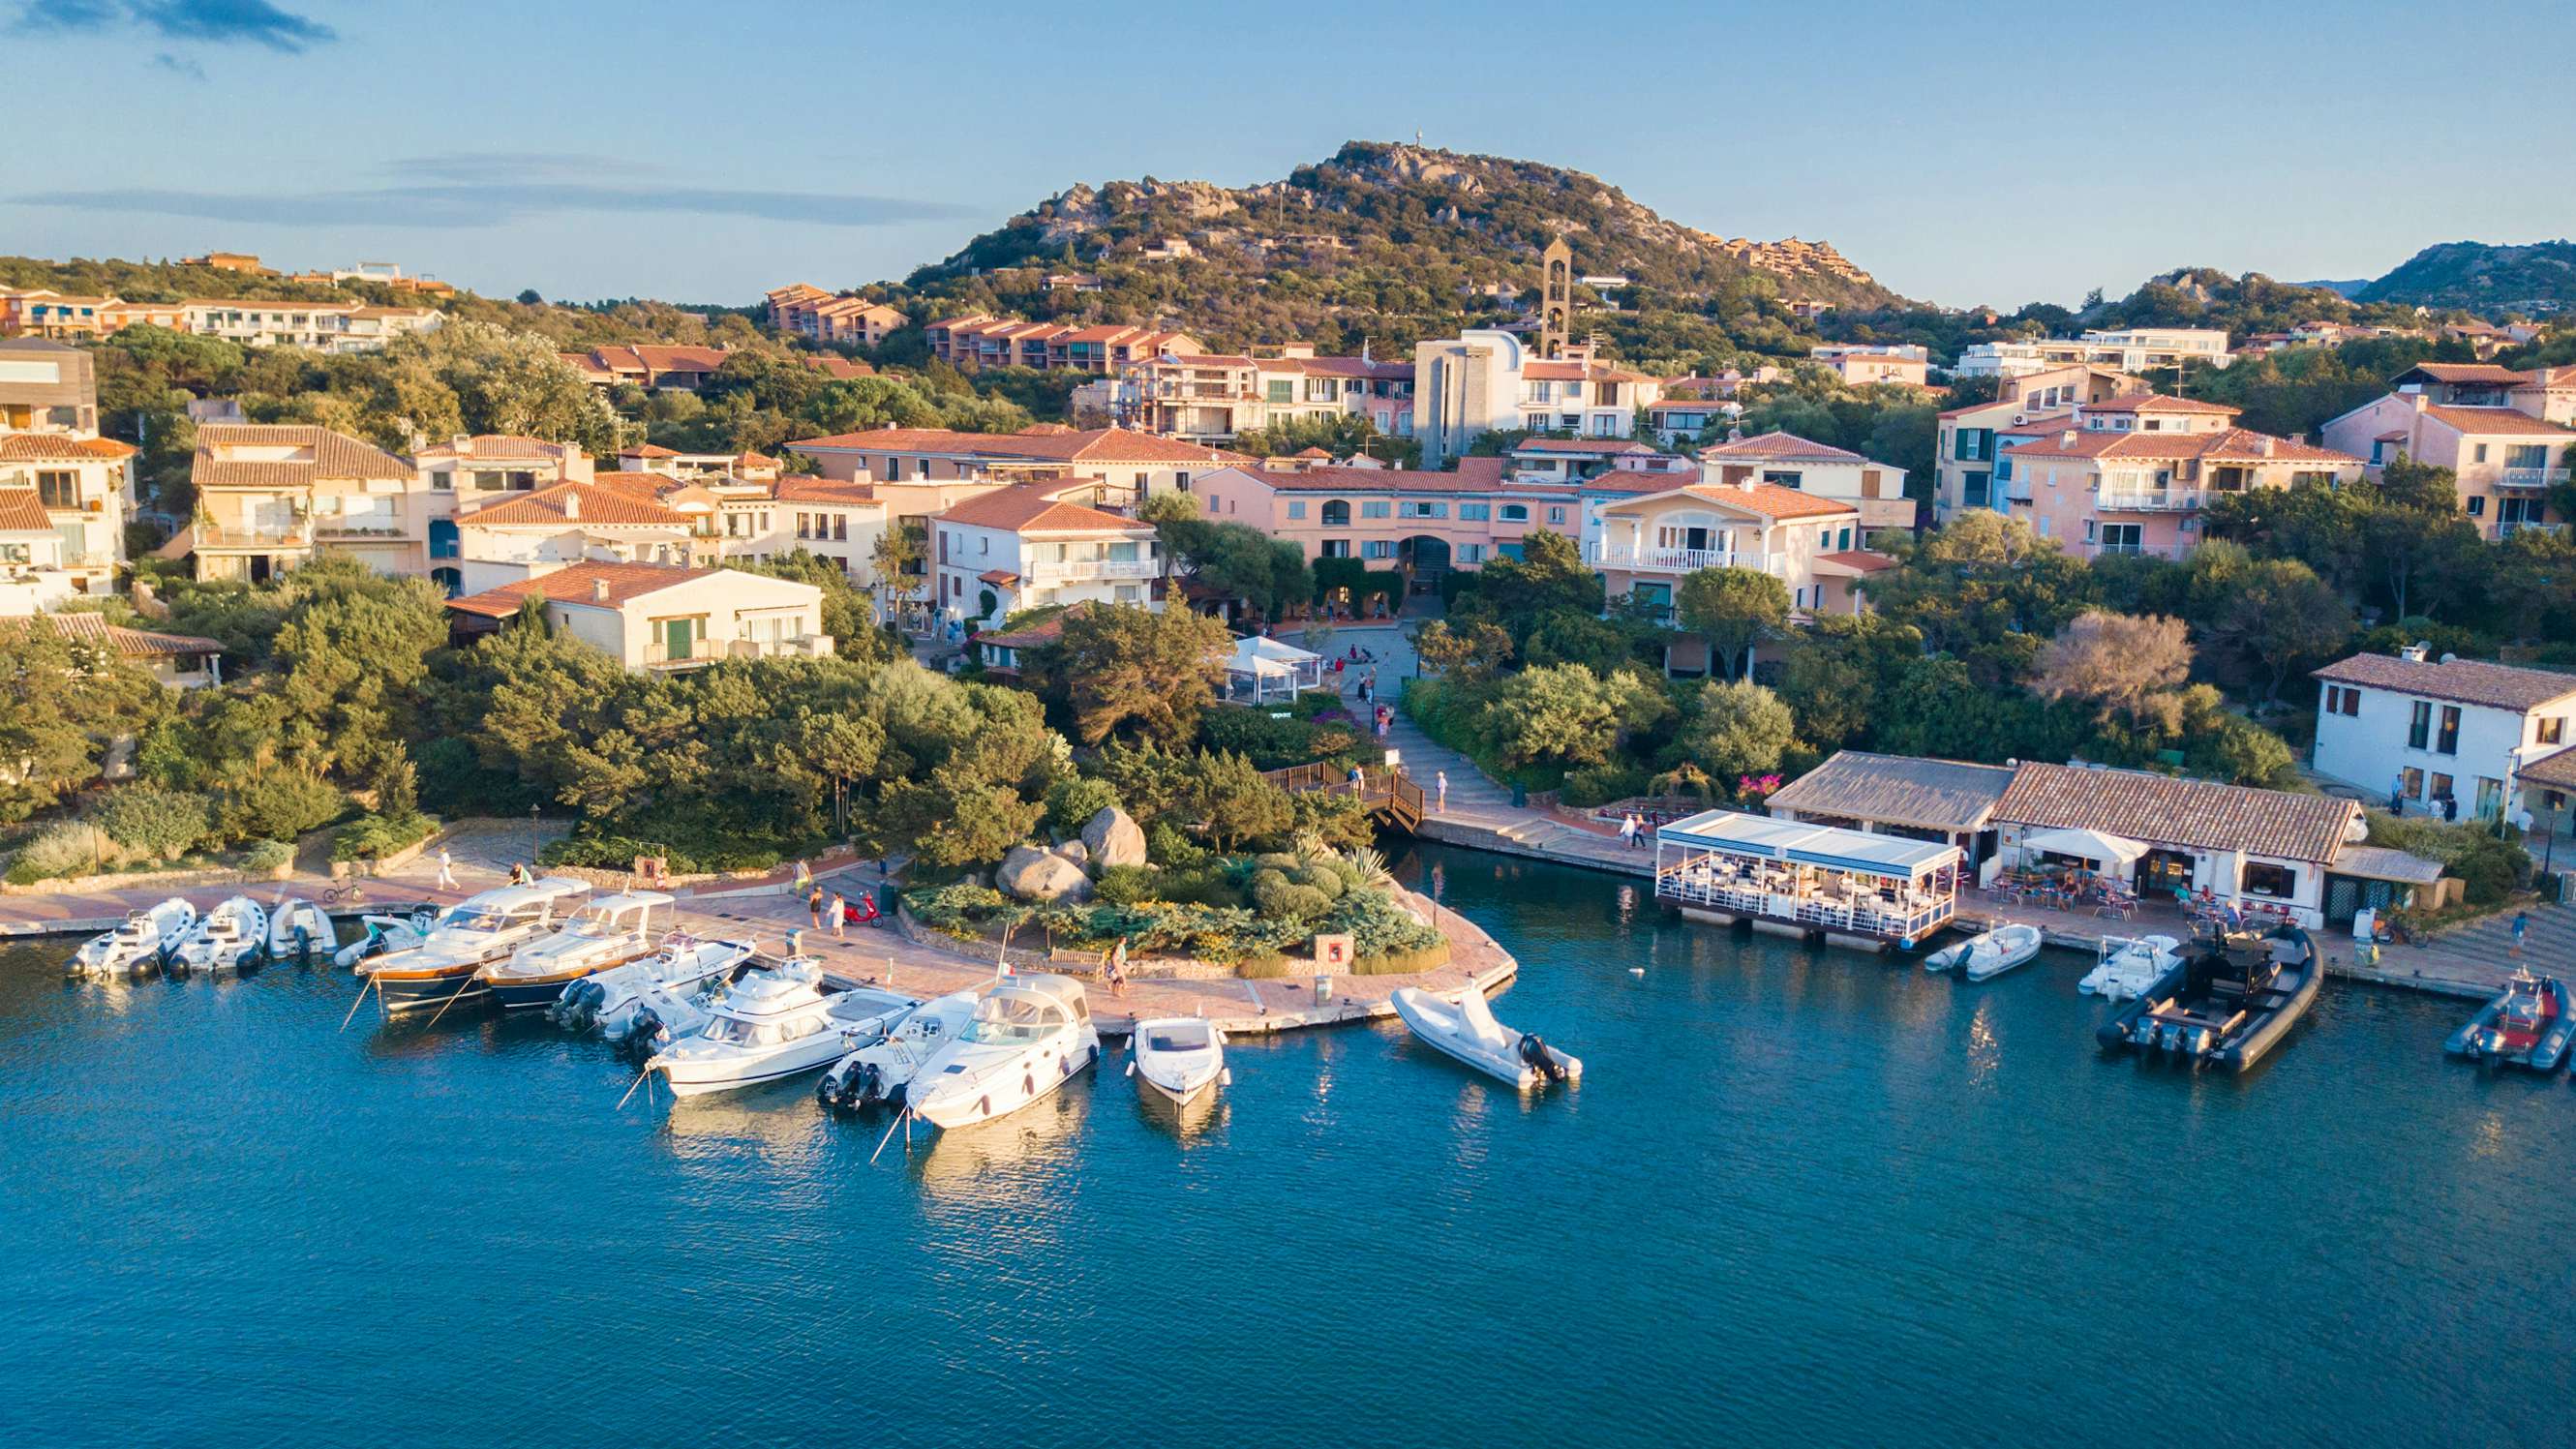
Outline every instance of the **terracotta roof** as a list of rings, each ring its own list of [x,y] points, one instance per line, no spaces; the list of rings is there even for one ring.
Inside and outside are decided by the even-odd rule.
[[[1490,456],[1468,456],[1457,459],[1456,474],[1471,486],[1485,488],[1500,488],[1506,485],[1507,460],[1500,456]]]
[[[1258,469],[1237,469],[1277,491],[1348,493],[1447,492],[1492,492],[1506,487],[1499,474],[1365,468],[1342,466],[1277,471]]]
[[[2465,434],[2481,436],[2564,437],[2576,431],[2559,424],[2532,417],[2510,407],[2488,407],[2429,405],[2422,410],[2425,415],[2436,419]]]
[[[24,462],[122,460],[132,457],[136,451],[132,446],[110,439],[76,439],[54,434],[32,433],[0,434],[0,462]]]
[[[414,453],[413,458],[550,459],[567,456],[578,451],[574,445],[554,442],[524,435],[472,435],[460,444],[454,440],[421,448]]]
[[[730,354],[730,350],[722,347],[641,344],[637,345],[606,345],[592,349],[587,355],[592,366],[611,371],[631,370],[652,372],[691,371],[711,372],[720,367]]]
[[[2083,410],[2089,413],[2160,413],[2237,415],[2242,409],[2211,402],[2150,393],[2137,393],[2120,396],[2100,403],[2083,404]]]
[[[928,428],[883,428],[859,432],[794,440],[785,446],[801,452],[828,450],[953,454],[1008,461],[1145,463],[1222,463],[1236,461],[1240,455],[1150,434],[1114,428],[1043,434],[991,434]]]
[[[1564,439],[1533,437],[1517,445],[1513,451],[1520,452],[1613,455],[1618,454],[1660,455],[1662,450],[1643,442],[1631,439]]]
[[[1771,518],[1782,519],[1858,514],[1855,506],[1773,484],[1763,484],[1741,487],[1712,484],[1694,484],[1607,506],[1614,511],[1678,493]]]
[[[2419,696],[2494,707],[2521,712],[2576,693],[2576,675],[2472,660],[2411,660],[2391,655],[2364,654],[2352,656],[2312,671],[2318,680],[2378,688]]]
[[[41,502],[39,493],[34,488],[0,488],[0,532],[52,533],[54,527]]]
[[[487,505],[461,517],[460,524],[483,526],[555,526],[570,523],[586,526],[689,526],[689,518],[628,488],[564,482]]]
[[[657,445],[647,443],[621,449],[617,456],[622,457],[670,458],[680,456],[676,451]]]
[[[418,474],[408,462],[364,442],[315,425],[204,424],[199,426],[191,479],[200,487],[302,487],[318,479],[414,481]],[[222,457],[222,449],[235,448],[293,448],[310,452],[309,460],[239,460]]]
[[[1085,533],[1109,531],[1153,533],[1152,525],[1081,505],[1061,502],[1048,495],[1058,489],[1030,483],[996,490],[957,503],[932,517],[938,521],[1026,534],[1049,533]]]
[[[874,504],[879,502],[873,484],[836,482],[800,475],[779,479],[775,492],[776,501],[834,504]]]
[[[1997,821],[2048,828],[2091,829],[2149,844],[2211,850],[2233,850],[2291,860],[2328,862],[2341,848],[2348,825],[2359,817],[2361,806],[2352,800],[2175,778],[2142,771],[2024,763],[1994,808]]]
[[[1739,461],[1815,462],[1865,464],[1870,461],[1857,453],[1815,442],[1783,431],[1774,432],[1702,449],[1699,455],[1702,460]]]
[[[978,575],[979,581],[1005,586],[1016,585],[1019,581],[1019,575],[1012,571],[1000,569],[991,569]]]
[[[805,358],[806,366],[836,380],[853,380],[876,375],[876,369],[867,363],[831,355],[816,355]]]
[[[1523,376],[1529,380],[1556,381],[1598,381],[1644,383],[1660,383],[1660,379],[1651,375],[1620,368],[1610,364],[1597,362],[1588,363],[1546,360],[1535,360],[1524,363]]]
[[[2431,381],[2447,383],[2483,383],[2509,386],[2530,381],[2528,374],[2490,363],[2455,364],[2449,363],[2421,363],[2399,374],[2393,382],[2419,375]]]
[[[136,629],[110,624],[101,614],[87,611],[41,614],[63,638],[113,648],[121,656],[131,658],[185,657],[221,654],[223,646],[218,640],[196,636],[184,636]]]
[[[2070,441],[2063,430],[2021,429],[2015,431],[2043,433],[2038,439],[2003,450],[2014,457],[2262,462],[2307,462],[2358,466],[2364,461],[2348,454],[2234,427],[2206,433],[2145,431],[2075,430]]]
[[[2011,767],[1842,750],[1769,797],[1767,808],[1950,830],[1982,830],[2016,775]]]
[[[525,598],[539,594],[556,603],[614,607],[668,588],[719,573],[721,569],[638,563],[583,563],[532,579],[515,581],[478,594],[447,601],[447,607],[459,612],[499,618],[515,613]],[[607,582],[608,596],[603,602],[595,597],[595,583]]]

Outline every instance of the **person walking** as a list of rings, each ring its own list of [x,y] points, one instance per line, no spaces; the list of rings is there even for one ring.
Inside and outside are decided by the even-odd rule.
[[[834,893],[829,897],[828,908],[831,931],[835,939],[845,939],[845,931],[847,911],[845,901],[841,895]]]
[[[1629,817],[1632,826],[1631,843],[1633,847],[1641,849],[1648,847],[1651,831],[1642,818],[1632,812]]]
[[[817,885],[810,888],[807,898],[807,902],[814,927],[820,929],[823,924],[822,913],[825,899],[823,889]]]
[[[797,893],[802,894],[812,886],[813,878],[809,865],[803,858],[796,860],[794,871],[794,887]]]
[[[2511,955],[2518,960],[2522,955],[2528,927],[2528,912],[2517,910],[2511,924],[2511,934],[2512,938]]]
[[[1127,977],[1126,970],[1129,948],[1128,938],[1122,936],[1111,950],[1105,973],[1113,995],[1124,998]]]
[[[1618,826],[1618,837],[1624,846],[1632,844],[1637,825],[1636,818],[1633,813],[1624,814]]]
[[[1445,769],[1435,771],[1436,796],[1435,813],[1445,814],[1445,800],[1449,784]]]
[[[458,889],[458,883],[453,871],[453,858],[451,852],[442,845],[437,857],[438,869],[436,884],[440,889]]]

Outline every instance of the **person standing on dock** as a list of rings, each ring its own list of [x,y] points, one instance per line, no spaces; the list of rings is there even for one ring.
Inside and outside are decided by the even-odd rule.
[[[453,858],[451,852],[442,845],[437,857],[438,869],[436,884],[439,889],[458,889],[458,883],[453,873]]]
[[[2402,770],[2393,779],[2389,797],[2389,810],[2391,814],[2402,815],[2405,796],[2405,779]]]
[[[2518,959],[2522,956],[2528,925],[2528,912],[2518,910],[2511,923],[2511,935],[2512,939],[2511,956]]]
[[[1624,813],[1618,827],[1618,836],[1623,846],[1632,845],[1637,826],[1637,820],[1633,813]]]
[[[1445,768],[1435,773],[1436,789],[1435,813],[1445,814],[1445,801],[1449,783]]]
[[[835,939],[844,939],[847,911],[845,902],[842,896],[836,893],[830,896],[828,906],[831,930]]]
[[[1128,955],[1128,938],[1122,936],[1112,949],[1106,964],[1105,976],[1113,994],[1121,998],[1125,996],[1126,976],[1126,966]]]
[[[810,887],[807,897],[807,902],[813,925],[818,929],[823,925],[822,913],[824,902],[824,892],[818,884]]]

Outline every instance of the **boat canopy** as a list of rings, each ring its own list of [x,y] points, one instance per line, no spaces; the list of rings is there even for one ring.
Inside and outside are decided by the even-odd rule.
[[[2140,842],[2106,832],[2077,828],[2060,828],[2039,831],[2026,836],[2021,844],[2024,851],[2067,855],[2089,860],[2107,870],[2129,866],[2146,853],[2148,847]]]
[[[1713,809],[1658,828],[1658,844],[1702,849],[1737,856],[1818,866],[1858,874],[1913,880],[1965,860],[1960,851],[1951,845]]]
[[[656,908],[673,904],[674,897],[664,893],[647,891],[634,891],[611,895],[593,900],[584,907],[585,912],[601,918],[609,918],[639,907]]]
[[[580,894],[591,889],[589,883],[573,877],[555,875],[525,886],[503,887],[480,893],[459,904],[458,910],[469,908],[479,912],[509,914],[551,901],[562,896]]]

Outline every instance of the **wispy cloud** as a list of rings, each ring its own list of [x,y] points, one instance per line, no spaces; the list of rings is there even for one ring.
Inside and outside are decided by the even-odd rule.
[[[309,224],[319,216],[346,224],[420,228],[474,227],[567,213],[654,214],[744,217],[786,223],[858,227],[965,216],[969,209],[942,203],[856,194],[746,189],[701,185],[628,160],[580,155],[496,152],[447,154],[391,163],[379,183],[293,194],[133,188],[23,195],[11,198],[21,204],[91,211],[144,213],[241,223]]]
[[[154,66],[192,80],[205,81],[208,77],[202,65],[195,61],[166,52],[154,54],[152,61]]]
[[[337,40],[337,32],[329,25],[283,9],[265,0],[23,0],[9,29],[26,35],[98,33],[132,25],[169,40],[215,44],[250,44],[289,54]]]

